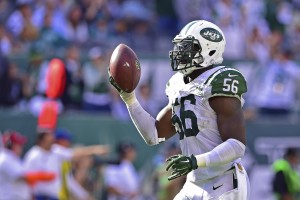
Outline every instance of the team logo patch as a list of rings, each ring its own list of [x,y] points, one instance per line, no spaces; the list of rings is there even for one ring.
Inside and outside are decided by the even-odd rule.
[[[205,28],[200,31],[200,35],[206,39],[213,42],[219,42],[223,40],[223,37],[221,33],[215,29],[211,28]]]

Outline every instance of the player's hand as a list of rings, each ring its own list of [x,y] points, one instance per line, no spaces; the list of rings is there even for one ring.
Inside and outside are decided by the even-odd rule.
[[[121,88],[115,81],[113,78],[110,73],[110,67],[108,70],[109,77],[109,81],[110,83],[119,93],[120,94],[124,92]]]
[[[108,71],[109,77],[109,81],[110,83],[118,92],[123,101],[128,105],[129,105],[135,102],[136,100],[135,92],[133,91],[130,93],[128,93],[121,89],[121,88],[115,81],[111,75],[109,69]]]
[[[172,175],[168,177],[168,180],[170,180],[186,175],[191,171],[198,168],[197,163],[197,161],[194,155],[192,154],[190,157],[179,154],[180,155],[174,155],[170,157],[165,161],[168,162],[166,169],[167,171],[171,168],[173,171],[172,170]]]

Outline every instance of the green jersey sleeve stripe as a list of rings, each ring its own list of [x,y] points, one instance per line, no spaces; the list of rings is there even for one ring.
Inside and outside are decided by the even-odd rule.
[[[230,94],[218,93],[214,93],[216,94],[212,94],[209,98],[217,96],[232,97],[238,98],[241,102],[241,96],[237,94]]]
[[[221,68],[212,74],[208,77],[204,84],[210,85],[212,81],[213,81],[216,76],[225,71],[229,71],[230,70],[235,71],[239,73],[240,73],[237,69],[228,67],[224,67],[222,68]]]

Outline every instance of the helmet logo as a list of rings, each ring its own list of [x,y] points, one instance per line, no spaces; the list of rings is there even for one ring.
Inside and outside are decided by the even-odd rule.
[[[211,28],[205,28],[201,30],[200,33],[201,36],[206,39],[213,42],[219,42],[223,40],[223,37],[221,33],[215,29]]]

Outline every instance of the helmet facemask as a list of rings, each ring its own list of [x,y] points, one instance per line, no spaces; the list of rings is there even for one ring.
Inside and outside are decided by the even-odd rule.
[[[202,50],[201,46],[198,40],[196,39],[192,36],[189,36],[183,39],[176,39],[176,37],[173,41],[174,45],[174,49],[173,50],[169,52],[169,57],[171,62],[171,66],[174,72],[175,71],[179,71],[184,74],[188,74],[195,70],[195,68],[199,68],[201,63],[203,63],[203,58],[201,54]]]

